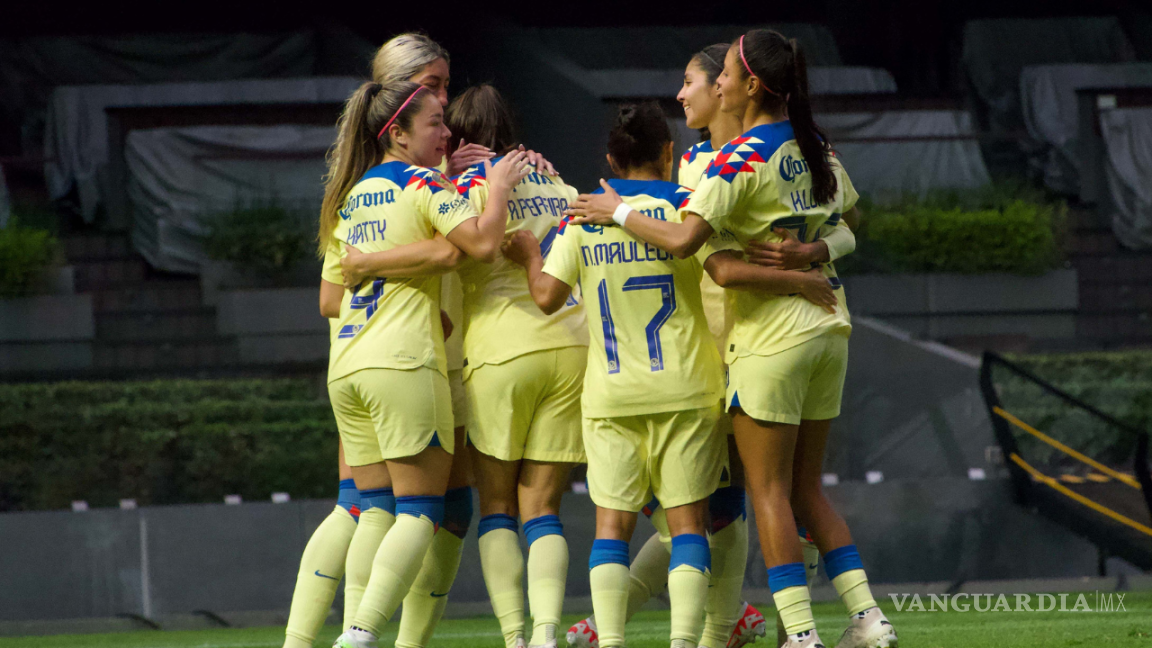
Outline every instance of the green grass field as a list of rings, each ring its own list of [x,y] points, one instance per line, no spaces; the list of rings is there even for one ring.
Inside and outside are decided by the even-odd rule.
[[[1132,592],[1125,595],[1125,612],[895,612],[890,601],[881,605],[897,629],[903,648],[1051,648],[1071,646],[1152,648],[1152,592]],[[282,627],[175,632],[143,631],[128,633],[11,638],[0,638],[1,648],[102,648],[114,646],[118,648],[278,648],[284,639]],[[492,618],[451,619],[441,624],[430,646],[449,648],[484,646],[500,648],[502,644],[497,624]],[[628,626],[629,648],[654,648],[667,646],[668,612],[641,612]],[[818,627],[824,641],[832,648],[847,624],[838,602],[814,605]],[[327,627],[315,645],[328,647],[338,632],[337,627]],[[394,624],[381,646],[389,646],[395,631]],[[756,646],[766,648],[773,644],[762,639]]]

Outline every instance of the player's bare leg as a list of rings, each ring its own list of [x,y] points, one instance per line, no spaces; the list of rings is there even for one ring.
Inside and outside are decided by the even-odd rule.
[[[792,507],[798,517],[809,530],[826,561],[829,576],[848,609],[851,624],[837,644],[838,648],[895,648],[898,644],[897,637],[891,625],[880,610],[872,597],[864,571],[847,525],[824,494],[821,475],[831,420],[806,420],[801,422],[793,464]]]
[[[769,584],[789,636],[785,645],[789,648],[806,648],[820,644],[811,610],[811,599],[804,572],[803,558],[791,505],[792,466],[799,426],[754,420],[738,409],[734,409],[733,421],[739,453],[745,468],[746,487],[751,494],[763,557],[768,570]]]

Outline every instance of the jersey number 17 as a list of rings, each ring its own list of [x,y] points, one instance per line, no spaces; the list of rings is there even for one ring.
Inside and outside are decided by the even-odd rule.
[[[675,287],[672,274],[633,277],[627,280],[621,289],[625,292],[643,290],[659,290],[662,298],[662,304],[645,328],[651,371],[662,371],[664,367],[660,330],[676,309]],[[613,320],[609,299],[609,291],[606,279],[602,279],[598,286],[598,293],[609,375],[619,373],[620,367],[615,324]]]

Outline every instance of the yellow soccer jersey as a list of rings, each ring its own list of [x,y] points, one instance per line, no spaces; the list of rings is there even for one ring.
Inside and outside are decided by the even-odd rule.
[[[682,155],[678,173],[679,183],[694,190],[698,188],[717,152],[713,147],[710,140],[706,140],[691,147]],[[848,227],[835,228],[824,234],[823,239],[827,247],[830,261],[834,261],[854,251],[856,245],[855,236]],[[713,326],[712,321],[709,294],[709,289],[705,288],[705,306],[710,315],[710,326]],[[705,277],[705,286],[716,287],[709,279]],[[852,207],[846,206],[845,211]]]
[[[588,346],[583,308],[574,295],[558,313],[545,316],[533,302],[524,270],[501,255],[493,264],[468,262],[459,271],[464,289],[464,347],[468,370],[490,363],[500,363],[530,352],[573,346]],[[529,230],[540,240],[542,254],[546,259],[562,220],[563,212],[579,193],[556,176],[532,172],[513,189],[508,199],[506,231]],[[472,167],[454,179],[461,194],[468,199],[478,213],[482,212],[490,194],[483,164]]]
[[[755,127],[724,146],[709,166],[706,176],[680,213],[694,213],[704,218],[717,232],[733,236],[743,246],[749,241],[781,241],[771,230],[775,227],[789,229],[804,243],[828,235],[837,228],[850,232],[841,219],[842,212],[854,206],[858,196],[842,166],[832,157],[832,165],[838,182],[834,200],[824,205],[815,204],[811,195],[811,175],[795,141],[789,121]],[[833,265],[823,265],[823,271],[837,290],[839,305],[835,314],[830,314],[798,295],[773,295],[750,291],[732,291],[731,296],[735,320],[728,344],[727,359],[750,355],[771,355],[831,330],[850,331],[851,326],[843,291]]]
[[[701,288],[702,301],[710,332],[723,358],[726,341],[732,325],[732,309],[725,291],[706,274],[702,277]],[[681,157],[678,174],[679,184],[692,189],[698,186],[710,163],[717,153],[709,140],[705,140],[690,147]]]
[[[459,278],[454,271],[441,276],[441,308],[453,323],[453,332],[445,342],[448,371],[463,369],[463,321],[462,290]],[[436,169],[447,176],[448,158],[444,157]]]
[[[647,414],[710,407],[722,393],[720,358],[708,332],[699,292],[703,261],[714,251],[736,247],[716,240],[716,247],[706,244],[695,257],[681,260],[637,239],[619,227],[575,226],[564,223],[556,237],[543,271],[574,287],[579,281],[588,313],[589,355],[582,400],[584,418],[604,418]],[[676,184],[658,181],[610,180],[610,184],[633,209],[654,218],[679,222],[678,209],[691,191]]]
[[[405,369],[428,366],[447,374],[442,325],[439,318],[441,277],[366,280],[355,292],[345,291],[338,325],[331,327],[333,333],[329,367],[329,383],[364,368],[388,368]],[[367,254],[433,238],[436,232],[446,235],[465,220],[479,216],[468,201],[459,195],[454,185],[438,171],[394,161],[371,168],[349,193],[325,258],[324,279],[340,284],[339,262],[343,245],[353,245]]]
[[[709,165],[716,154],[710,140],[705,140],[690,147],[681,157],[678,170],[678,183],[693,190],[698,187]]]

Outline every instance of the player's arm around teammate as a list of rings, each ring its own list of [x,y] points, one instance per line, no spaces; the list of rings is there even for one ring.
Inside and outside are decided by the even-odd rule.
[[[812,646],[817,641],[793,512],[811,532],[824,555],[828,573],[850,612],[852,623],[840,645],[847,647],[896,645],[896,636],[871,597],[860,559],[847,528],[822,493],[820,472],[831,419],[838,415],[846,366],[849,325],[846,306],[842,301],[833,314],[820,313],[792,298],[739,293],[735,297],[737,318],[728,355],[730,366],[727,398],[756,511],[762,551],[769,574],[769,582],[789,635],[787,647]],[[644,239],[690,252],[705,229],[729,230],[742,241],[758,240],[775,226],[795,230],[802,242],[840,222],[843,211],[855,204],[856,192],[812,118],[804,61],[797,45],[774,32],[756,29],[730,46],[719,82],[723,109],[740,115],[747,131],[724,147],[708,169],[708,177],[684,209],[689,227],[677,228],[622,212],[616,217]],[[602,220],[606,205],[594,206],[592,220]],[[833,267],[825,266],[829,281],[838,284]]]
[[[621,228],[565,225],[557,235],[546,261],[530,233],[516,233],[504,246],[505,255],[527,268],[533,300],[546,312],[559,307],[579,281],[588,307],[600,318],[589,319],[590,347],[583,402],[585,446],[589,455],[589,488],[597,509],[597,535],[590,560],[590,578],[601,647],[623,646],[629,596],[628,544],[638,514],[654,493],[665,506],[672,547],[667,580],[672,604],[672,645],[695,645],[700,639],[711,557],[706,537],[707,497],[716,489],[725,465],[725,438],[716,430],[719,357],[707,331],[700,300],[701,257],[680,260],[636,239]],[[669,182],[672,164],[671,138],[664,115],[656,104],[622,107],[609,141],[609,162],[620,177],[611,186],[625,195],[635,208],[673,221],[689,190]]]
[[[411,587],[441,519],[453,448],[451,415],[439,320],[437,278],[376,279],[347,294],[335,332],[329,372],[329,388],[348,464],[360,491],[377,489],[391,483],[396,501],[396,518],[376,553],[368,583],[350,629],[336,641],[338,646],[375,646],[375,637]],[[445,155],[449,133],[443,122],[443,109],[432,93],[416,83],[402,82],[386,88],[374,83],[365,84],[350,98],[341,119],[321,214],[320,239],[325,246],[359,243],[374,251],[430,239],[438,232],[473,258],[491,259],[502,240],[504,213],[493,208],[478,216],[440,173],[430,168]],[[486,163],[494,193],[504,196],[528,172],[524,155],[512,155],[494,166]]]
[[[561,495],[568,489],[568,476],[573,465],[584,461],[580,413],[580,394],[585,372],[587,339],[582,306],[575,300],[545,317],[533,305],[523,271],[502,257],[494,264],[465,263],[458,272],[464,288],[464,387],[468,402],[467,437],[472,453],[481,510],[479,533],[481,565],[492,604],[508,648],[527,641],[529,646],[554,646],[562,610],[568,565],[568,549],[559,515]],[[507,232],[529,231],[550,242],[559,228],[563,210],[577,193],[558,176],[541,168],[522,181],[509,199],[493,194],[486,168],[476,164],[455,179],[459,190],[478,210],[496,208],[508,211]],[[452,102],[446,115],[454,140],[477,142],[505,156],[518,152],[510,108],[493,86],[483,85],[468,89]],[[530,634],[525,626],[523,576],[527,573],[527,596],[532,619]],[[530,548],[526,561],[520,549],[518,531],[521,523]]]

